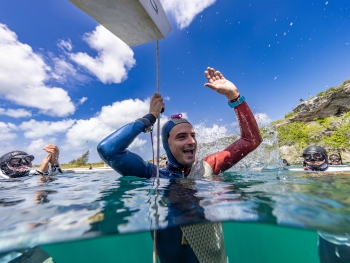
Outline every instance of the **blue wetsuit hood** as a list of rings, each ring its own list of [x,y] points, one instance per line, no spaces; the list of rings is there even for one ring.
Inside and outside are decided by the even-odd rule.
[[[169,134],[172,128],[178,124],[183,123],[187,123],[191,125],[186,119],[182,118],[172,118],[172,119],[165,123],[162,128],[162,133],[161,131],[163,146],[166,152],[168,159],[168,165],[175,167],[179,169],[183,169],[184,167],[184,165],[180,164],[176,159],[171,152],[168,142]]]

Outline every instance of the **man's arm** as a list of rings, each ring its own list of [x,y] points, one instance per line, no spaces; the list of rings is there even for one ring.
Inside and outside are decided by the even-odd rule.
[[[204,160],[211,166],[215,174],[218,174],[230,168],[259,146],[262,140],[256,121],[247,103],[245,101],[234,109],[236,113],[239,123],[241,131],[241,137],[236,141],[229,146],[223,151],[218,153],[207,156]]]
[[[163,100],[159,94],[155,94],[151,100],[149,113],[142,118],[137,120],[122,127],[101,141],[101,143],[96,147],[98,152],[103,161],[104,161],[116,171],[124,176],[135,176],[148,178],[155,174],[156,168],[154,165],[144,161],[140,156],[127,150],[130,145],[137,137],[142,132],[146,132],[147,128],[153,126],[162,109],[164,106]]]
[[[207,156],[204,160],[206,162],[210,165],[214,173],[218,174],[230,168],[259,146],[262,140],[256,121],[247,103],[245,101],[234,108],[240,127],[241,133],[241,137],[236,141],[225,149],[224,151]],[[209,82],[204,85],[227,97],[230,102],[236,101],[240,96],[238,90],[233,83],[225,79],[221,73],[209,67],[205,74]]]

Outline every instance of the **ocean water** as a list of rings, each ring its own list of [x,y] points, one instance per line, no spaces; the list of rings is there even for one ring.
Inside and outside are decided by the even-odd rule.
[[[162,229],[191,223],[208,222],[223,222],[225,246],[229,262],[318,262],[317,240],[320,233],[347,239],[350,233],[350,173],[332,174],[315,174],[275,169],[243,169],[239,167],[235,170],[231,170],[217,177],[206,180],[192,180],[188,179],[168,180],[141,179],[136,177],[122,177],[113,171],[96,171],[66,174],[53,177],[36,176],[20,180],[1,180],[0,185],[2,194],[0,200],[0,253],[4,254],[21,249],[39,245],[52,256],[56,262],[117,262],[151,262],[153,245],[150,233],[150,229]]]
[[[281,227],[264,224],[253,223],[225,222],[223,226],[226,252],[229,262],[252,263],[281,263],[279,262],[290,263],[302,262],[309,263],[319,263],[317,245],[317,235],[316,231],[310,231],[292,228]],[[112,263],[117,262],[152,262],[153,245],[150,233],[147,232],[125,235],[116,235],[80,241],[47,245],[41,247],[52,256],[57,263],[96,262]]]

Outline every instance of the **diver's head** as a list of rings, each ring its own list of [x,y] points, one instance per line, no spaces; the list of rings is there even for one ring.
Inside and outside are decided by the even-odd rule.
[[[170,165],[175,166],[179,168],[187,167],[191,165],[195,162],[196,158],[197,142],[195,137],[195,133],[193,127],[186,119],[182,118],[182,114],[176,114],[178,115],[173,115],[169,121],[165,123],[162,129],[162,138],[163,146],[165,150],[168,157],[168,161]]]
[[[329,161],[331,165],[339,165],[341,163],[341,159],[340,156],[339,156],[336,154],[331,154],[329,157]]]
[[[315,168],[320,167],[324,164],[328,164],[328,159],[326,150],[323,147],[312,145],[304,149],[302,156],[307,165],[315,167]]]
[[[0,174],[4,177],[8,177],[12,178],[21,177],[29,175],[30,169],[31,166],[32,168],[32,161],[34,160],[34,156],[33,155],[29,155],[25,152],[21,151],[13,151],[8,153],[7,153],[0,158]]]
[[[282,159],[283,165],[285,166],[289,166],[290,165],[286,159]]]

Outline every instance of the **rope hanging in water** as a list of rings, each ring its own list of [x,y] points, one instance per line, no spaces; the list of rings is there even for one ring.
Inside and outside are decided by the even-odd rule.
[[[157,227],[157,217],[158,219],[157,210],[157,199],[158,195],[159,177],[159,172],[160,152],[160,112],[157,122],[157,165],[156,178],[157,182],[156,189],[156,196],[155,201],[156,213],[155,218],[156,216],[156,229]],[[156,91],[159,95],[159,43],[157,39],[156,44]],[[153,263],[157,263],[158,262],[157,241],[157,232],[155,229],[153,232],[153,247],[154,245],[153,252]],[[153,142],[152,144],[152,153],[153,151]]]
[[[158,180],[159,178],[159,171],[160,153],[160,115],[162,112],[159,115],[157,122],[157,174],[156,176]],[[156,91],[159,95],[159,43],[157,39],[156,44]]]

